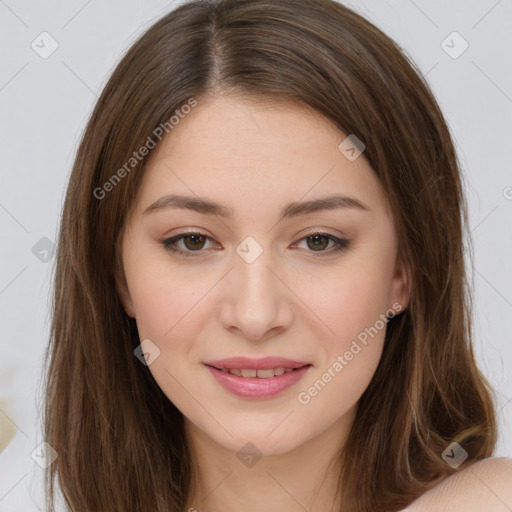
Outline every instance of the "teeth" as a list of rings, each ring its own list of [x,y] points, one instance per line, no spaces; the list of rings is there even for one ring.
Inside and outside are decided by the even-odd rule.
[[[239,377],[250,378],[258,377],[264,379],[282,375],[285,373],[288,373],[294,370],[293,368],[288,368],[278,367],[280,368],[270,369],[222,369],[223,372],[232,374]]]
[[[264,379],[274,377],[274,369],[266,369],[262,370],[258,369],[257,372],[257,376],[258,378],[262,378]]]

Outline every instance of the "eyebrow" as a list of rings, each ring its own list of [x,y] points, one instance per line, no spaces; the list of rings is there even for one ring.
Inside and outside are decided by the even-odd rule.
[[[192,210],[201,214],[219,216],[225,218],[232,218],[234,213],[233,209],[207,199],[198,197],[175,194],[171,194],[162,197],[145,209],[143,213],[144,215],[167,208],[172,208]],[[355,209],[363,211],[370,211],[370,208],[356,198],[342,195],[334,195],[309,201],[287,203],[280,213],[280,220],[325,210],[340,209],[340,208],[351,209]]]

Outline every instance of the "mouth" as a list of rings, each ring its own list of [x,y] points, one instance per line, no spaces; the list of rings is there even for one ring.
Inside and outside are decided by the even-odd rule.
[[[217,370],[234,375],[238,377],[247,378],[253,378],[266,379],[275,377],[280,376],[286,373],[290,373],[306,366],[312,366],[310,365],[305,365],[299,368],[287,368],[281,367],[265,369],[241,368],[220,368],[208,365],[206,365]]]
[[[224,360],[204,363],[218,384],[230,393],[242,398],[251,399],[262,399],[274,397],[292,386],[304,376],[312,365],[304,362],[287,360],[279,358],[268,358],[257,360],[252,360],[245,358],[233,358]]]

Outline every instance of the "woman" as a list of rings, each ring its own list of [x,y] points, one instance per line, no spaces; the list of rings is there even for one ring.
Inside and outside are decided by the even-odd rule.
[[[47,475],[49,506],[53,499],[55,475],[70,510],[177,511],[255,510],[364,511],[435,510],[494,510],[512,504],[510,459],[491,459],[497,434],[490,387],[476,366],[471,347],[470,305],[462,249],[466,210],[457,161],[448,128],[427,85],[394,42],[361,17],[335,1],[249,1],[188,1],[154,24],[130,49],[110,78],[87,125],[69,182],[60,233],[47,387],[45,439],[59,454]]]

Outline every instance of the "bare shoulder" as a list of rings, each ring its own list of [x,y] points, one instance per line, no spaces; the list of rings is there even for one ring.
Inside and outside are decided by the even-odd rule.
[[[491,457],[475,462],[447,478],[435,487],[424,494],[403,511],[407,512],[512,512],[512,458],[502,457]]]

